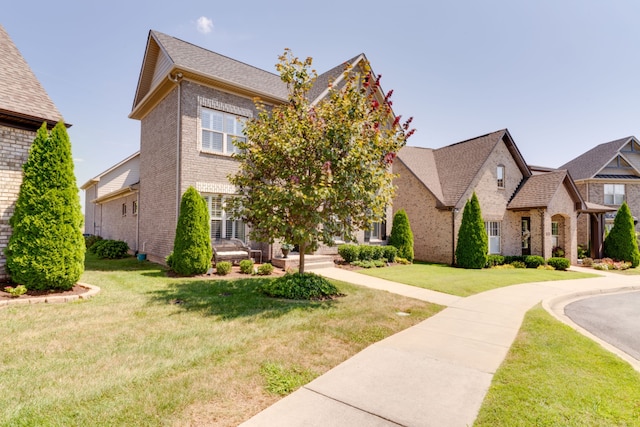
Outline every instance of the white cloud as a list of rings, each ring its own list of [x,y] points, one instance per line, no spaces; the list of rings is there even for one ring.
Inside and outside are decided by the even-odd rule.
[[[213,29],[213,22],[211,19],[204,16],[199,17],[196,22],[197,29],[200,33],[205,34],[206,34],[210,33]]]

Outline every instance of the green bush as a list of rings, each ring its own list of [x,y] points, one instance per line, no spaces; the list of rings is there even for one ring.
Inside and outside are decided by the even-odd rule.
[[[393,246],[389,245],[387,245],[382,247],[384,252],[383,257],[385,259],[389,262],[391,263],[395,262],[397,254],[397,248]]]
[[[560,257],[552,257],[547,260],[547,264],[551,266],[556,270],[567,270],[570,266],[570,262],[568,259]]]
[[[559,246],[556,246],[552,248],[552,257],[563,257],[565,256],[565,252],[563,248]]]
[[[228,261],[221,261],[217,263],[216,264],[216,273],[219,275],[226,275],[230,273],[232,268],[232,263]]]
[[[593,259],[589,257],[584,257],[583,260],[582,265],[585,267],[589,267],[593,266],[594,261]]]
[[[170,269],[173,269],[173,261],[174,259],[173,254],[173,250],[165,259],[165,261],[167,265]]]
[[[359,248],[359,255],[358,260],[365,261],[374,259],[375,251],[374,247],[369,245],[360,245]]]
[[[589,252],[588,248],[586,248],[580,245],[578,245],[577,251],[577,255],[578,259],[583,259],[589,256]]]
[[[405,258],[401,258],[403,257],[396,256],[395,261],[395,263],[405,265],[409,265],[413,263]]]
[[[342,257],[345,262],[350,263],[359,259],[359,251],[360,247],[358,245],[350,244],[343,244],[338,246],[338,254]]]
[[[488,238],[484,223],[478,199],[474,191],[470,200],[465,204],[460,227],[458,234],[458,239],[455,252],[457,266],[469,269],[479,269],[485,267],[487,263],[488,247]]]
[[[129,248],[127,243],[123,241],[115,240],[102,240],[95,251],[95,254],[101,258],[112,259],[119,259],[128,256],[128,252]]]
[[[604,244],[604,252],[606,256],[621,261],[626,261],[631,262],[632,268],[637,267],[640,263],[640,251],[638,247],[635,231],[634,221],[628,206],[624,201],[618,211],[615,218],[613,227],[605,239]]]
[[[10,294],[12,298],[16,298],[26,293],[27,292],[27,288],[23,285],[18,285],[14,287],[12,286],[5,286],[4,291]]]
[[[101,246],[107,242],[108,240],[101,239],[96,241],[88,248],[88,250],[89,252],[96,255]]]
[[[22,180],[12,216],[9,220],[12,232],[5,250],[7,271],[13,283],[25,285],[29,290],[70,290],[84,272],[84,259],[86,248],[82,232],[83,219],[71,152],[71,146],[64,122],[58,122],[49,134],[45,123],[40,127],[30,148],[28,157],[23,166]]]
[[[182,196],[174,243],[172,269],[180,275],[189,276],[206,273],[211,266],[212,252],[210,237],[210,223],[207,203],[194,187],[189,187]]]
[[[404,209],[400,209],[394,216],[393,220],[392,229],[388,241],[389,244],[397,248],[397,256],[404,258],[411,262],[414,258],[414,237],[410,225],[408,216]]]
[[[375,268],[387,266],[386,265],[384,261],[380,259],[375,259],[377,260],[362,260],[351,262],[353,263],[350,264],[355,266],[369,269],[370,268]]]
[[[525,257],[523,256],[505,256],[504,259],[504,264],[511,264],[515,261],[521,262],[525,262]]]
[[[85,248],[88,249],[96,242],[103,239],[102,238],[101,236],[94,235],[90,235],[88,236],[84,236],[85,242]]]
[[[527,267],[525,263],[521,261],[514,261],[509,264],[515,268],[521,268],[523,269]]]
[[[545,264],[545,260],[542,256],[534,255],[527,255],[529,256],[525,256],[524,262],[527,268],[536,268],[540,266]]]
[[[252,274],[254,269],[254,261],[249,259],[245,259],[240,261],[239,266],[241,273],[246,274]]]
[[[262,276],[271,275],[273,272],[274,268],[272,264],[267,263],[260,265],[258,268],[257,274]]]
[[[288,273],[283,276],[270,281],[263,284],[261,288],[264,293],[272,297],[302,300],[317,300],[340,295],[339,290],[331,283],[326,279],[316,274],[310,273],[298,273],[290,274]]]
[[[373,245],[375,246],[370,246],[373,248],[372,253],[372,259],[375,260],[380,260],[384,258],[385,251],[383,246],[377,245]]]
[[[486,267],[493,267],[497,266],[502,265],[505,263],[505,257],[501,255],[499,255],[493,254],[495,255],[489,255],[488,254]]]

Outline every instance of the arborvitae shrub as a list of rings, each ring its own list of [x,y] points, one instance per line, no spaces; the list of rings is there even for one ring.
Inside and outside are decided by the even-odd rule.
[[[637,267],[640,263],[640,252],[638,247],[633,218],[626,202],[623,202],[618,211],[615,218],[613,227],[609,232],[604,242],[604,252],[605,256],[621,261],[631,262],[633,268]]]
[[[474,192],[471,199],[467,201],[463,213],[462,220],[458,235],[458,239],[455,253],[457,266],[464,268],[477,269],[483,268],[487,264],[488,244],[488,239],[484,224],[478,199]]]
[[[173,250],[172,269],[178,274],[187,276],[206,273],[211,266],[212,250],[210,238],[210,223],[207,203],[194,187],[189,187],[182,197]]]
[[[83,219],[73,166],[70,141],[64,123],[59,122],[49,134],[45,124],[39,129],[31,147],[27,161],[23,166],[23,179],[15,207],[14,213],[9,222],[12,228],[12,233],[6,249],[7,269],[13,282],[24,285],[31,290],[69,290],[78,281],[84,269],[85,242],[82,233]]]
[[[397,248],[397,256],[413,262],[414,256],[414,237],[410,225],[408,216],[403,208],[401,209],[394,214],[392,229],[388,241],[389,244]]]

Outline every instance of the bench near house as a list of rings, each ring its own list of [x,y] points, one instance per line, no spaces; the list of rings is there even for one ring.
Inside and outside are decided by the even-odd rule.
[[[0,24],[0,283],[9,279],[6,269],[6,260],[4,252],[8,244],[11,233],[9,221],[13,213],[22,180],[22,166],[27,160],[30,147],[36,135],[37,131],[45,121],[50,129],[58,122],[64,119],[5,30]]]

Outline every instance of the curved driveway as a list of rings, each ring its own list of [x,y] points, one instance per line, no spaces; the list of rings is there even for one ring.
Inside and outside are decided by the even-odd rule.
[[[620,349],[640,361],[640,292],[630,292],[609,295],[590,297],[568,304],[565,308],[565,314],[574,322],[594,335]]]

